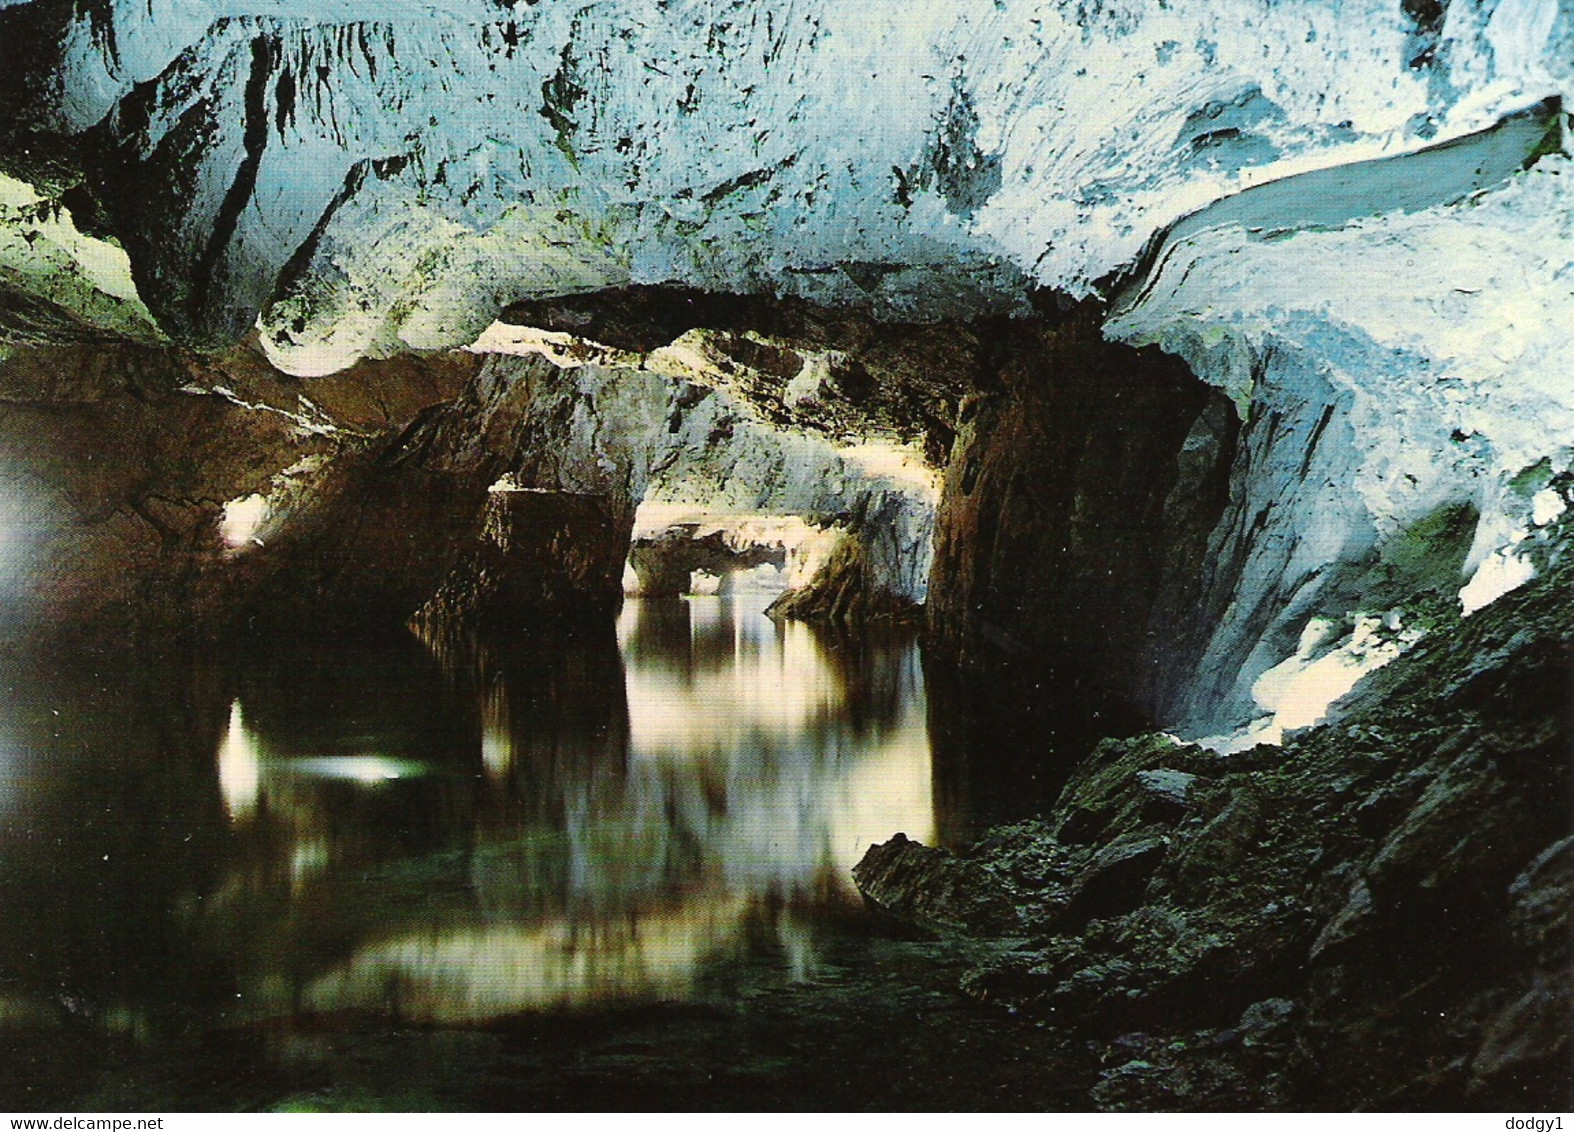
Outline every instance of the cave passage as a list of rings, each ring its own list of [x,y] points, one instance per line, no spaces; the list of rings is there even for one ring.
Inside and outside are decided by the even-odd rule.
[[[970,834],[955,774],[935,774],[924,675],[915,634],[889,628],[855,637],[765,617],[769,594],[632,599],[601,631],[526,636],[462,653],[405,640],[252,643],[205,663],[14,675],[5,689],[0,898],[11,912],[0,932],[9,1073],[0,1075],[0,1104],[318,1107],[489,1106],[486,1062],[399,1081],[408,1043],[441,1046],[453,1026],[493,1028],[519,1042],[538,1028],[608,1025],[626,1037],[664,1010],[678,1019],[677,1054],[733,1081],[717,1094],[737,1105],[762,1073],[789,1106],[813,1056],[782,1062],[768,1042],[718,1061],[718,1034],[765,1023],[747,1005],[764,995],[793,1031],[834,1021],[843,1043],[922,988],[903,943],[871,928],[849,874],[866,848],[900,831],[927,842]],[[547,1074],[513,1070],[516,1103],[598,1104],[591,1073]],[[942,1014],[982,1028],[988,1011],[944,991]],[[214,1033],[236,1048],[239,1071],[210,1064]],[[357,1041],[356,1069],[336,1068],[330,1051]],[[583,1057],[604,1068],[616,1056],[590,1045]],[[906,973],[895,983],[879,964],[899,959]]]
[[[1565,0],[1103,4],[1017,0],[699,5],[422,4],[0,1],[0,1106],[19,1110],[1066,1109],[1556,1110],[1574,1105],[1574,335],[1574,6]]]

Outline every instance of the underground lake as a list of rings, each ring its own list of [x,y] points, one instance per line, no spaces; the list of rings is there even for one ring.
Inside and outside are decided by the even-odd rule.
[[[0,1107],[33,1113],[658,1111],[1554,1112],[1574,1101],[1574,12],[1564,0],[167,0],[0,0]]]

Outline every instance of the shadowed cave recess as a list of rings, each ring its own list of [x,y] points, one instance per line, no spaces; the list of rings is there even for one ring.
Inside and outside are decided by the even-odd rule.
[[[583,1107],[622,1087],[628,1106],[1559,1109],[1572,1103],[1570,902],[1574,889],[1574,556],[1574,159],[1569,144],[1574,18],[1556,1],[1122,5],[1003,0],[940,4],[270,2],[0,0],[0,640],[9,706],[0,707],[0,895],[76,933],[54,967],[0,931],[0,1099],[14,1107],[155,1099],[164,1107]],[[79,910],[51,897],[49,815],[128,825],[152,884]],[[796,801],[758,736],[790,714],[829,767],[835,803]],[[810,827],[864,840],[787,881],[754,859],[751,832]],[[792,971],[783,991],[717,992],[717,955],[763,948]],[[639,906],[644,942],[563,961],[617,917],[550,873]],[[124,734],[125,787],[35,784],[99,756],[101,734]],[[419,804],[384,786],[461,747]],[[91,920],[120,914],[152,941],[123,960]],[[718,698],[748,701],[754,723],[694,725]],[[392,725],[341,714],[361,690],[398,715]],[[931,1085],[945,1030],[977,1042]],[[761,687],[716,672],[781,655]],[[830,935],[790,926],[809,890]],[[51,1067],[65,1052],[91,1068],[80,1082]],[[439,1067],[396,1085],[410,1052]],[[921,786],[923,822],[892,800]]]

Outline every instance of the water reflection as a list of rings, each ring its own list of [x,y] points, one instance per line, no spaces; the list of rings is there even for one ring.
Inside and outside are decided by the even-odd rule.
[[[802,977],[815,969],[824,933],[858,908],[847,872],[869,844],[899,831],[930,840],[937,829],[923,674],[911,637],[833,639],[763,618],[760,597],[630,601],[616,625],[505,641],[274,646],[223,657],[58,672],[15,665],[0,676],[0,1034],[115,1031],[150,1043],[260,1022],[269,1033],[346,1014],[441,1022],[480,1021],[535,1008],[733,993],[739,979]]]
[[[238,958],[238,1017],[254,1019],[372,1010],[420,1021],[482,1020],[530,1008],[689,994],[706,971],[764,947],[789,977],[813,968],[815,917],[854,897],[847,873],[868,845],[897,831],[932,839],[935,825],[921,668],[911,639],[836,646],[801,625],[777,626],[763,616],[764,597],[630,601],[613,632],[445,647],[437,657],[382,648],[372,657],[276,654],[243,670],[215,756],[218,782],[237,842],[236,862],[197,917],[207,947]]]
[[[0,915],[0,1028],[95,1029],[146,1035],[154,1028],[153,1003],[165,1028],[177,1028],[223,994],[224,979],[200,955],[179,919],[213,883],[229,832],[212,774],[212,754],[222,730],[222,694],[207,669],[194,678],[157,663],[110,665],[88,669],[54,669],[33,662],[6,664],[0,671]]]

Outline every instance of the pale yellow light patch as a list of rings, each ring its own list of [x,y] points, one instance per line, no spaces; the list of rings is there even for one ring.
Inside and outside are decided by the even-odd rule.
[[[847,877],[871,845],[885,840],[900,831],[915,840],[934,845],[937,830],[934,812],[932,758],[927,728],[920,712],[915,712],[883,743],[877,752],[857,763],[836,788],[834,799],[829,807],[827,841],[839,877]]]
[[[256,536],[269,515],[269,504],[267,498],[259,493],[229,501],[225,506],[223,518],[220,525],[221,536],[230,548],[235,549],[257,544]]]
[[[540,924],[480,926],[416,932],[363,948],[344,965],[312,982],[303,999],[312,1009],[386,1008],[389,985],[398,985],[400,1016],[411,1021],[445,1023],[486,1020],[530,1008],[561,1007],[683,993],[692,983],[699,963],[708,953],[734,937],[747,901],[737,893],[698,894],[674,909],[623,916],[587,923],[579,919],[552,919]]]
[[[86,327],[113,332],[137,341],[160,342],[166,340],[137,292],[126,251],[111,243],[79,233],[68,208],[52,206],[27,183],[0,173],[0,274],[8,287],[61,307]]]
[[[261,794],[261,750],[257,739],[248,731],[239,701],[235,700],[231,705],[227,729],[219,747],[217,759],[220,792],[227,810],[234,821],[249,819],[256,812]]]

